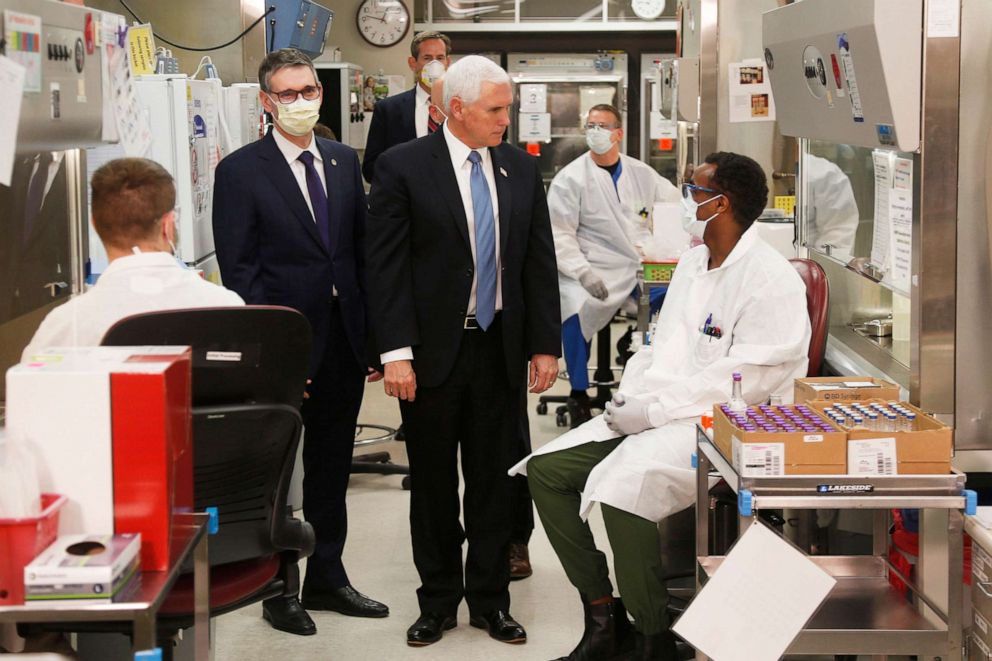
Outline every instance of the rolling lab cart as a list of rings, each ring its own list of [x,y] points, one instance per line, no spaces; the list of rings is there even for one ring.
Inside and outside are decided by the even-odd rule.
[[[740,531],[746,528],[760,509],[873,509],[873,555],[856,556],[809,556],[838,581],[815,615],[788,648],[788,654],[803,655],[917,655],[921,658],[937,657],[945,661],[962,660],[962,594],[964,513],[973,513],[977,502],[975,493],[964,491],[965,475],[955,472],[944,475],[853,476],[848,475],[749,477],[740,476],[701,428],[697,426],[696,585],[697,591],[720,566],[724,557],[709,555],[709,477],[714,473],[726,481],[737,495]],[[901,508],[940,509],[948,511],[947,545],[948,609],[942,609],[912,581],[897,570],[887,559],[889,510]],[[889,583],[889,574],[895,574],[911,588],[912,600],[908,600]],[[920,604],[925,604],[937,616],[932,621],[921,613]],[[696,660],[708,658],[699,651]],[[924,561],[922,546],[919,561]]]

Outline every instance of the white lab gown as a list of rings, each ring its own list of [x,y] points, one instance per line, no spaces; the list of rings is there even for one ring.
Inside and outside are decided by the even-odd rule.
[[[860,217],[850,180],[838,166],[831,161],[806,153],[804,160],[807,182],[807,200],[805,204],[808,221],[809,236],[807,242],[809,246],[821,250],[824,245],[831,246],[831,255],[852,256]]]
[[[752,404],[762,403],[771,395],[781,396],[785,402],[792,402],[793,378],[805,376],[811,331],[806,307],[805,286],[791,264],[760,238],[754,226],[745,233],[721,267],[708,272],[709,249],[703,244],[684,253],[677,267],[650,346],[643,347],[627,363],[618,390],[628,398],[640,398],[648,402],[652,429],[625,438],[618,447],[590,472],[581,500],[580,515],[585,519],[594,502],[601,502],[656,522],[695,502],[695,472],[691,467],[691,455],[695,448],[694,426],[700,414],[711,411],[714,403],[727,401],[731,393],[733,372],[742,372],[745,400]],[[589,442],[613,439],[618,435],[607,427],[601,415],[533,452],[533,456],[562,450]],[[723,333],[719,340],[702,334],[700,330],[709,315]],[[528,457],[509,470],[511,475],[526,472]]]
[[[610,173],[593,162],[590,153],[586,152],[557,173],[548,191],[548,202],[558,265],[562,321],[578,313],[583,336],[587,341],[608,323],[635,286],[637,269],[643,256],[643,248],[651,243],[653,209],[656,202],[679,202],[680,196],[676,187],[643,162],[621,154],[621,173],[615,188]],[[599,300],[589,294],[579,282],[579,274],[591,267],[603,280],[609,292],[607,300]]]
[[[183,308],[242,306],[244,302],[238,294],[205,280],[195,272],[184,268],[170,255],[164,252],[147,252],[118,258],[110,263],[93,288],[51,311],[45,318],[21,356],[23,361],[47,347],[97,346],[110,327],[120,319],[139,313]]]

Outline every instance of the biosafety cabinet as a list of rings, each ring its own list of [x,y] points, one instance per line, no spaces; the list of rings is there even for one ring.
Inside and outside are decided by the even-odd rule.
[[[783,134],[800,138],[798,214],[800,243],[827,272],[831,289],[830,333],[826,361],[840,373],[882,375],[901,385],[912,401],[955,427],[955,467],[968,472],[970,484],[992,470],[992,343],[987,339],[992,307],[992,187],[992,107],[990,65],[992,61],[992,3],[983,0],[805,0],[764,13],[762,29],[764,49]]]
[[[509,133],[509,142],[525,149],[537,158],[544,183],[549,184],[559,170],[588,150],[583,130],[590,107],[600,104],[611,104],[619,110],[626,126],[628,73],[626,53],[603,53],[567,54],[507,53],[507,68],[513,87],[513,103]],[[620,151],[627,153],[626,131]]]

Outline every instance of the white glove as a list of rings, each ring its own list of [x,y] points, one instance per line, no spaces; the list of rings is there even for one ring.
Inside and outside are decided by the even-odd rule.
[[[608,297],[609,292],[604,282],[593,270],[590,269],[583,272],[579,277],[579,282],[588,293],[599,300],[604,300]]]
[[[648,403],[638,398],[627,399],[619,392],[613,396],[612,401],[605,405],[604,419],[607,425],[612,431],[625,435],[631,435],[639,433],[652,427],[648,413]]]

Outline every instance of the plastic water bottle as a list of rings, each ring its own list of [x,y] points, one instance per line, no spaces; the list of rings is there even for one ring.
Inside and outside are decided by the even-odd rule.
[[[736,371],[733,375],[732,395],[728,403],[729,410],[736,412],[745,412],[747,409],[747,404],[743,397],[742,390],[742,374]]]

